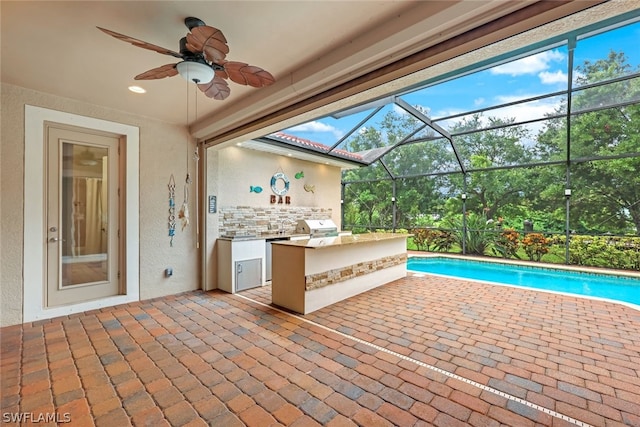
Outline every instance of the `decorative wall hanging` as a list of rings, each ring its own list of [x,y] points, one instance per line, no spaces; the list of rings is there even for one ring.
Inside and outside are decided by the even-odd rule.
[[[217,196],[213,195],[209,195],[209,208],[208,210],[210,214],[218,213],[217,212]]]
[[[295,179],[299,179],[304,178],[304,172],[302,171],[299,172],[295,174]]]
[[[182,206],[178,214],[179,219],[181,219],[182,224],[181,228],[183,232],[189,224],[189,219],[188,198],[189,200],[188,186],[191,182],[189,173],[187,173],[184,188],[184,198]]]
[[[169,192],[169,205],[168,228],[168,234],[170,238],[170,246],[173,247],[173,239],[175,235],[176,218],[175,215],[175,180],[173,174],[171,174],[168,186]]]
[[[257,194],[261,193],[263,190],[264,189],[260,186],[250,186],[250,192],[253,192]]]
[[[304,186],[303,187],[306,192],[310,192],[315,193],[315,185],[308,184],[304,184]]]
[[[277,172],[272,176],[271,181],[271,188],[274,193],[279,196],[284,196],[289,190],[290,184],[289,180],[286,175],[282,172]],[[284,184],[283,188],[278,188],[278,180],[282,180]]]

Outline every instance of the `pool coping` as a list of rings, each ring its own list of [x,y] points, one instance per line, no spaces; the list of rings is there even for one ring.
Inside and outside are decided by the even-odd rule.
[[[469,255],[432,253],[417,253],[414,251],[408,251],[408,259],[413,258],[445,258],[503,264],[537,268],[555,269],[593,274],[603,274],[619,276],[636,279],[640,279],[640,272],[624,271],[597,267],[588,267],[568,265],[559,265],[557,264],[518,260],[504,259]],[[523,289],[540,292],[544,292],[572,297],[584,298],[618,304],[640,311],[640,305],[635,304],[628,302],[601,297],[558,291],[548,290],[477,279],[466,278],[455,276],[432,273],[421,272],[408,269],[408,272],[415,275],[429,275],[446,278],[454,278],[460,280],[474,281],[479,283]]]

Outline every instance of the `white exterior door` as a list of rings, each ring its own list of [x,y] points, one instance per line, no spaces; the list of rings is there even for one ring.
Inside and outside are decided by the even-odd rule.
[[[46,262],[45,307],[70,305],[110,297],[123,293],[120,269],[120,213],[119,192],[120,182],[119,137],[110,134],[48,123],[46,127],[46,226],[45,257]]]

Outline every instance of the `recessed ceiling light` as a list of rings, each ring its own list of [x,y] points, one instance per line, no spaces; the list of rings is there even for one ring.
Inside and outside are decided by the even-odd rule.
[[[143,94],[141,93],[146,93],[146,91],[144,88],[137,86],[129,86],[128,89],[133,92],[136,93]]]
[[[241,146],[243,145],[239,142],[235,144],[237,145],[236,146],[240,147]]]
[[[286,154],[290,157],[293,155],[290,153]]]

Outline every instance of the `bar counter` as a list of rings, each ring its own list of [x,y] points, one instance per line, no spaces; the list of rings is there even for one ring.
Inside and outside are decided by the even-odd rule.
[[[298,313],[305,314],[400,278],[406,276],[406,261],[407,257],[406,240],[409,234],[387,233],[368,233],[364,234],[314,238],[292,241],[281,241],[273,242],[272,275],[272,300],[274,304]]]
[[[322,237],[288,241],[278,242],[278,244],[315,249],[328,248],[337,246],[357,244],[367,243],[393,239],[404,239],[405,243],[408,236],[408,234],[391,233],[365,233],[367,234],[343,235],[328,237]]]

